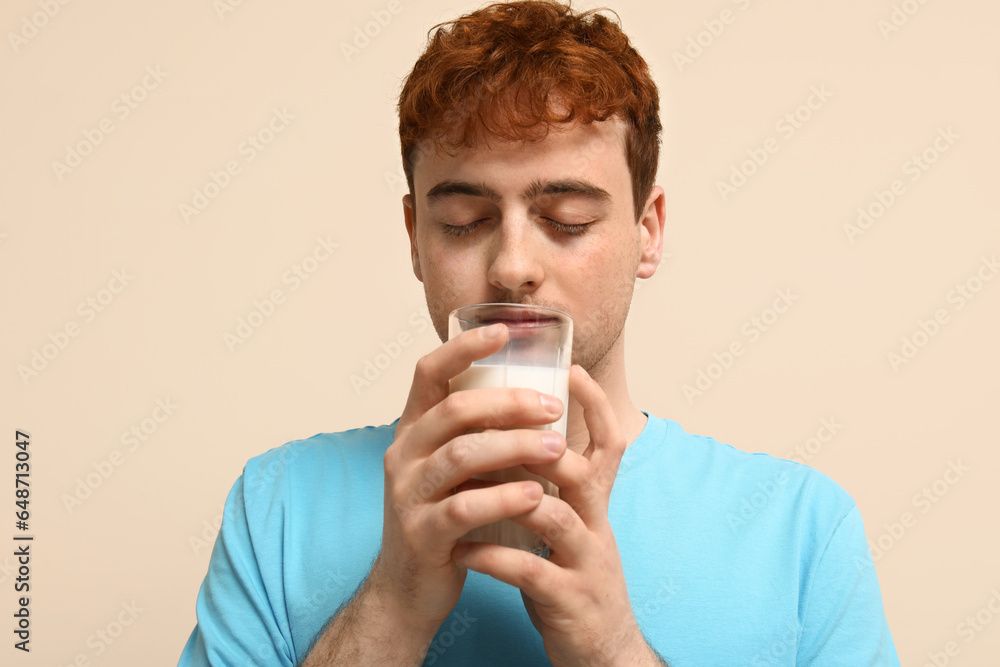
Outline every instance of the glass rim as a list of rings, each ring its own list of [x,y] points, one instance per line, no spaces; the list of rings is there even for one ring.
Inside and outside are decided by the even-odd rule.
[[[449,319],[456,319],[461,322],[474,325],[483,323],[464,318],[461,313],[470,309],[491,308],[504,309],[535,310],[550,313],[559,321],[555,323],[543,325],[537,328],[565,326],[567,324],[572,323],[573,319],[568,313],[551,307],[527,304],[507,303],[481,303],[477,304],[472,304],[455,309],[449,315]]]

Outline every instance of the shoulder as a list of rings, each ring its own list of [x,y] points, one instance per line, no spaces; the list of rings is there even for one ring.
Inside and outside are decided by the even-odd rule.
[[[397,420],[389,424],[361,427],[338,432],[319,433],[309,438],[294,440],[268,450],[248,460],[243,471],[244,484],[246,493],[286,486],[291,483],[306,483],[311,479],[328,479],[376,469],[381,475],[383,455],[394,439]]]
[[[709,436],[690,434],[676,421],[664,420],[666,424],[666,444],[677,464],[683,467],[685,476],[694,484],[719,499],[726,498],[729,504],[735,503],[745,510],[749,507],[784,505],[788,511],[808,521],[822,517],[828,521],[839,522],[855,505],[854,499],[844,488],[827,474],[806,464],[782,458],[763,452],[748,452]]]

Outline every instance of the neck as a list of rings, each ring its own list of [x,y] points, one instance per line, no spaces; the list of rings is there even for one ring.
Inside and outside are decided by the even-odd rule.
[[[624,355],[624,330],[605,355],[590,368],[585,368],[606,394],[619,427],[625,436],[629,446],[636,440],[646,425],[647,417],[632,402],[629,394],[625,372]],[[579,453],[584,453],[591,440],[584,416],[583,405],[570,393],[567,422],[567,443],[570,448]]]

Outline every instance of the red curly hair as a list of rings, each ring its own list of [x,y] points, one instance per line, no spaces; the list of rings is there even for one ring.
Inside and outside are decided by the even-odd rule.
[[[598,12],[604,8],[577,13],[570,6],[547,0],[522,0],[514,2],[492,4],[455,20],[434,26],[428,34],[428,45],[404,83],[398,103],[400,137],[404,170],[411,195],[414,191],[414,169],[420,141],[427,140],[437,151],[476,146],[492,137],[505,141],[532,141],[542,139],[553,124],[574,121],[586,123],[617,117],[626,123],[625,152],[631,178],[635,216],[638,221],[656,176],[661,129],[658,92],[646,65],[618,24]]]

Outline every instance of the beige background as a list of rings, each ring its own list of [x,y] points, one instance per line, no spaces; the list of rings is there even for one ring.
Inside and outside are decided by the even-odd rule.
[[[174,665],[195,621],[194,606],[226,495],[248,458],[295,438],[395,420],[402,408],[417,359],[440,344],[427,320],[421,284],[412,276],[402,216],[395,97],[432,24],[480,6],[475,2],[397,0],[343,3],[187,0],[172,2],[6,0],[0,10],[0,277],[2,288],[1,477],[0,576],[4,664]],[[998,324],[1000,282],[983,261],[1000,253],[996,189],[1000,107],[1000,5],[990,0],[896,2],[896,31],[893,0],[853,0],[835,3],[764,0],[659,2],[622,0],[612,3],[661,87],[665,138],[658,181],[667,191],[666,257],[657,274],[637,289],[627,330],[632,397],[640,407],[742,449],[800,458],[833,477],[857,500],[873,544],[889,622],[904,665],[922,665],[953,641],[952,665],[993,665],[1000,650],[1000,622],[986,606],[999,587],[997,502]],[[14,429],[31,433],[32,654],[12,648]],[[227,345],[226,336],[277,288],[284,299],[244,343]],[[853,242],[844,230],[897,179],[901,195]],[[724,200],[717,185],[770,138],[768,160]],[[778,290],[790,290],[798,300],[754,341],[742,330],[769,308]],[[239,170],[196,216],[181,213],[231,160]],[[729,23],[686,65],[675,60],[725,10]],[[921,327],[936,331],[904,365],[889,361]],[[720,375],[712,359],[738,340],[746,350]],[[684,397],[701,370],[717,376],[702,396]],[[368,362],[383,366],[368,387],[352,386]],[[311,260],[320,237],[337,246],[325,262]],[[377,356],[403,333],[411,337],[395,358]],[[354,54],[343,51],[366,27],[375,35]],[[977,613],[988,623],[970,636],[958,626]],[[244,141],[257,134],[270,142],[251,159]],[[840,424],[834,437],[814,441],[825,419]],[[313,272],[299,285],[283,277],[297,266]],[[912,157],[927,150],[934,163],[915,173]],[[82,145],[79,166],[63,168],[69,148]],[[120,616],[131,623],[108,645],[96,632],[117,633]],[[783,117],[807,117],[790,137]],[[952,463],[969,468],[959,479],[944,474]],[[806,108],[813,87],[830,95]],[[926,325],[940,308],[944,325]],[[121,438],[134,427],[145,439]]]

